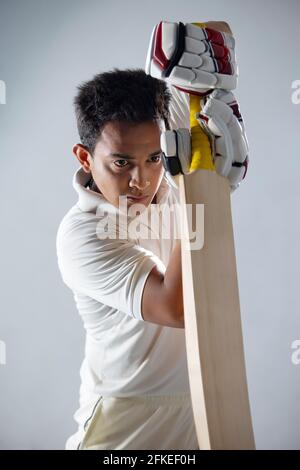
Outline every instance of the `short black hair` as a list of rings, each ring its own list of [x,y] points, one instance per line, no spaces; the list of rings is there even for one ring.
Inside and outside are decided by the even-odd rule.
[[[92,80],[85,82],[78,86],[78,93],[74,99],[74,104],[78,130],[81,142],[88,150],[92,154],[93,154],[97,141],[105,124],[111,121],[124,121],[132,123],[138,123],[148,121],[154,121],[158,122],[161,119],[168,124],[169,114],[169,106],[171,94],[166,83],[162,80],[154,78],[146,74],[143,69],[132,69],[120,70],[116,68],[111,71],[106,72],[95,75]]]

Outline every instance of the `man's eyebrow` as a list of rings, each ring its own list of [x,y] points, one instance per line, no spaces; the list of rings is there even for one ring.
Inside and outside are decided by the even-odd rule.
[[[114,157],[118,157],[128,159],[135,159],[134,157],[129,155],[129,154],[114,152],[115,153],[110,153],[110,155],[108,156]],[[149,157],[157,155],[161,153],[161,149],[158,150],[150,154]]]

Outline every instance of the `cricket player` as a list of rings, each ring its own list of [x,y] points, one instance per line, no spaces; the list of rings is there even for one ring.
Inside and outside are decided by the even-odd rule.
[[[86,333],[85,354],[80,371],[81,381],[79,407],[74,416],[79,429],[67,440],[66,449],[100,450],[161,449],[189,450],[198,448],[190,395],[185,343],[180,244],[180,218],[178,190],[169,170],[175,157],[183,173],[189,171],[191,145],[189,131],[189,93],[198,94],[203,106],[200,118],[214,143],[216,170],[228,179],[232,190],[238,187],[247,170],[248,149],[243,122],[235,99],[231,91],[236,86],[237,70],[232,36],[215,31],[210,23],[203,25],[161,22],[154,28],[150,42],[145,71],[141,69],[114,70],[99,74],[79,86],[74,102],[80,142],[72,147],[80,166],[73,176],[73,186],[77,194],[77,202],[66,214],[60,224],[57,235],[57,257],[63,281],[71,290]],[[168,130],[173,130],[174,141],[163,138]]]

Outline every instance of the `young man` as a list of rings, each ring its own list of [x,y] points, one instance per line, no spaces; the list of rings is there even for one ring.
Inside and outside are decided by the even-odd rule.
[[[73,186],[78,194],[78,201],[63,218],[57,234],[57,251],[59,267],[64,281],[73,292],[75,301],[86,331],[85,357],[81,369],[80,406],[74,417],[78,424],[78,431],[68,439],[65,449],[198,449],[190,396],[185,344],[179,232],[178,191],[172,184],[163,166],[160,136],[166,125],[173,129],[189,127],[189,106],[188,95],[163,81],[146,74],[143,70],[116,70],[102,73],[80,86],[75,101],[76,116],[81,143],[74,145],[73,152],[81,165],[73,177]],[[127,202],[127,217],[122,218],[123,210],[119,208],[122,200]],[[161,236],[166,225],[168,236]]]

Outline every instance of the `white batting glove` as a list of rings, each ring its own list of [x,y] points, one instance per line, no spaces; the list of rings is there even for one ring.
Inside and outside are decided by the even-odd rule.
[[[231,191],[235,191],[245,177],[247,172],[249,158],[248,156],[249,148],[242,118],[237,101],[232,93],[221,90],[215,90],[207,97],[201,100],[203,107],[197,118],[205,133],[208,134],[212,143],[212,157],[217,173],[227,178],[231,187]],[[176,187],[176,181],[171,177],[180,174],[189,174],[191,161],[191,135],[189,129],[178,129],[176,130],[162,132],[161,137],[161,147],[164,158],[163,160],[164,166],[168,173],[168,178]]]
[[[200,95],[205,94],[215,88],[230,90],[236,88],[238,72],[235,55],[235,39],[229,34],[209,28],[203,28],[190,23],[175,23],[162,21],[153,28],[147,55],[145,71],[153,77],[162,79],[169,83],[186,92],[193,92]]]
[[[244,123],[240,112],[238,103],[233,93],[222,90],[214,90],[211,94],[201,100],[202,109],[197,118],[198,122],[203,128],[213,139],[213,159],[217,173],[228,178],[232,190],[237,188],[246,175],[249,161],[249,148],[248,141],[246,136]]]

